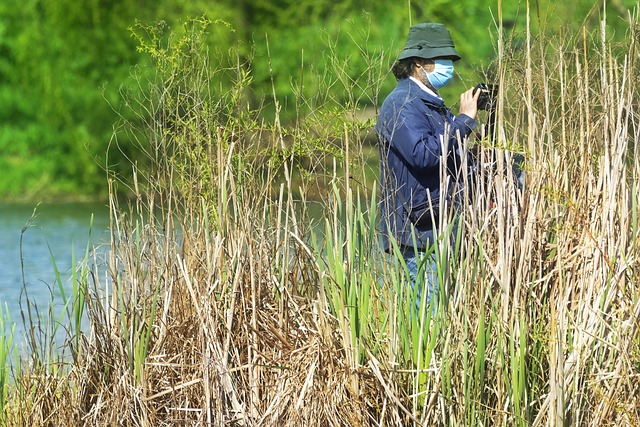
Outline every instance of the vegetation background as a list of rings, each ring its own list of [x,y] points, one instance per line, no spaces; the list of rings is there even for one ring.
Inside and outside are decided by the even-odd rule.
[[[408,25],[423,21],[437,21],[447,24],[464,59],[457,65],[460,78],[443,93],[450,104],[455,104],[458,91],[482,79],[494,56],[497,2],[476,0],[409,2],[345,0],[338,2],[315,0],[135,0],[56,0],[11,0],[0,3],[0,198],[5,201],[16,200],[30,201],[99,198],[104,199],[107,195],[105,167],[129,173],[125,159],[136,154],[128,141],[113,144],[114,126],[122,110],[123,92],[137,89],[131,78],[132,69],[149,61],[149,57],[136,49],[135,23],[161,23],[171,29],[187,17],[206,16],[228,22],[234,31],[211,34],[209,47],[213,58],[233,46],[240,49],[253,76],[245,95],[250,103],[259,103],[266,98],[265,113],[273,111],[272,86],[282,109],[282,117],[292,119],[301,111],[291,102],[297,86],[311,97],[320,84],[309,79],[302,84],[306,69],[329,75],[333,72],[331,58],[341,58],[346,66],[342,71],[355,79],[366,67],[367,55],[386,55],[382,61],[390,66],[404,42]],[[597,28],[602,10],[600,3],[587,0],[564,2],[541,0],[530,4],[537,14],[532,21],[532,32],[544,29],[559,32],[584,27]],[[504,27],[511,33],[513,46],[520,44],[526,5],[522,0],[501,3]],[[628,8],[634,5],[634,0],[605,1],[611,37],[622,37]],[[365,110],[381,101],[370,97],[358,97],[359,107]],[[394,86],[394,78],[389,74],[378,93],[385,96]],[[348,96],[337,89],[331,98],[338,103],[349,103]]]
[[[413,4],[289,2],[183,3],[31,2],[2,6],[2,162],[4,199],[108,197],[110,238],[106,253],[90,247],[72,259],[69,284],[56,272],[48,307],[27,299],[21,307],[27,342],[23,353],[17,352],[15,325],[0,313],[0,425],[66,425],[409,426],[635,426],[640,425],[640,183],[639,6],[621,2],[554,4],[546,2],[479,5],[470,2]],[[404,258],[389,256],[380,249],[376,228],[376,188],[362,179],[376,170],[370,130],[376,107],[394,84],[388,70],[405,40],[407,25],[428,19],[447,23],[463,56],[456,81],[443,94],[455,110],[457,92],[485,78],[499,84],[494,136],[473,139],[473,172],[459,177],[461,208],[454,217],[444,202],[438,219],[443,238],[434,247],[441,290],[435,315],[424,303],[415,311],[416,292],[406,288]],[[511,167],[515,155],[522,155],[525,179],[521,187]],[[313,213],[312,197],[322,201],[322,214]]]

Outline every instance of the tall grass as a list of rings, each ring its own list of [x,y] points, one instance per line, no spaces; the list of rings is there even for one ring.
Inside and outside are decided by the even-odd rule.
[[[638,233],[638,77],[637,17],[631,18],[628,45],[621,51],[607,43],[605,33],[554,37],[524,35],[524,46],[515,50],[500,36],[497,69],[500,87],[495,139],[481,138],[474,144],[481,168],[463,179],[458,232],[435,247],[442,290],[435,315],[424,303],[416,314],[401,258],[381,253],[376,232],[376,191],[366,167],[368,122],[351,121],[358,99],[340,110],[327,91],[312,99],[298,99],[300,116],[291,126],[283,121],[276,100],[273,121],[267,120],[242,97],[252,77],[234,51],[214,67],[202,40],[208,21],[191,21],[175,36],[140,38],[157,71],[139,80],[141,91],[127,98],[131,109],[114,136],[138,141],[145,172],[132,163],[131,178],[111,175],[111,251],[103,261],[86,252],[73,289],[78,306],[68,310],[74,358],[62,361],[59,369],[23,362],[4,395],[3,414],[9,425],[280,425],[376,426],[461,425],[640,425],[640,365]],[[375,101],[387,57],[380,52],[365,75]],[[524,156],[525,183],[521,189],[511,167],[515,153]],[[344,79],[339,75],[327,85],[349,91],[359,83]],[[114,195],[127,187],[132,199],[122,202]],[[90,318],[84,329],[76,325],[83,312]],[[320,214],[312,212],[313,199],[324,207]]]

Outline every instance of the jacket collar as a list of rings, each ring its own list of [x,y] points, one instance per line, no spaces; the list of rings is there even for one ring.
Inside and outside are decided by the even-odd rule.
[[[398,86],[403,89],[408,91],[410,95],[419,97],[422,101],[428,104],[431,104],[437,107],[444,107],[444,100],[440,97],[436,95],[432,92],[423,90],[415,81],[410,78],[405,78],[398,81]]]
[[[433,96],[440,98],[438,94],[416,78],[410,75],[409,79],[415,83],[424,91],[428,93]]]

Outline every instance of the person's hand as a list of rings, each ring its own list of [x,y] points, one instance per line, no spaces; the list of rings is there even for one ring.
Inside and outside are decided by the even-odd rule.
[[[478,111],[477,102],[480,95],[480,90],[476,91],[475,95],[473,94],[474,88],[470,88],[470,89],[460,95],[460,108],[459,113],[464,114],[468,116],[473,119],[475,119]]]

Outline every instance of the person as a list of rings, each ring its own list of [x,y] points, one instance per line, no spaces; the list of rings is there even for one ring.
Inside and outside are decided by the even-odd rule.
[[[455,117],[437,92],[452,79],[455,62],[461,59],[455,47],[448,29],[441,23],[422,23],[410,27],[405,47],[391,69],[397,80],[397,86],[386,98],[381,106],[375,127],[380,153],[380,172],[381,200],[379,215],[383,242],[386,252],[393,253],[396,246],[400,251],[406,264],[412,289],[418,287],[416,305],[419,309],[421,299],[432,306],[433,311],[437,305],[439,287],[434,246],[438,237],[439,219],[445,200],[452,203],[453,184],[460,171],[461,153],[464,141],[478,125],[475,119],[478,111],[477,102],[480,92],[469,89],[460,95],[459,114]],[[426,295],[422,296],[422,285],[426,290]]]

